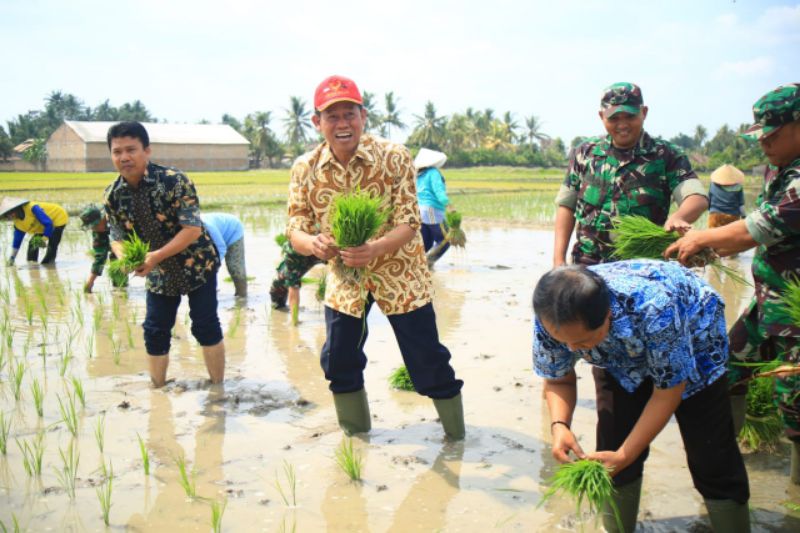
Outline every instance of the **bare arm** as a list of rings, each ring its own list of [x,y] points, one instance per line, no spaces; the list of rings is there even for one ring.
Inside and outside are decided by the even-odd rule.
[[[725,256],[740,252],[754,247],[758,244],[752,237],[747,229],[745,220],[740,220],[724,226],[705,230],[692,230],[688,232],[681,238],[669,246],[664,253],[665,259],[676,255],[681,264],[686,264],[689,258],[705,248],[714,248],[720,255]]]
[[[552,422],[559,421],[571,425],[577,398],[576,375],[574,370],[562,378],[545,380],[544,391],[545,397]],[[552,454],[556,460],[563,463],[571,460],[569,456],[570,451],[580,458],[585,455],[571,430],[566,424],[551,424],[552,442]]]
[[[683,229],[688,230],[695,221],[708,209],[708,200],[703,196],[699,194],[692,194],[684,199],[677,210],[668,218],[664,225],[665,230],[670,231]]]
[[[156,266],[161,262],[181,252],[198,239],[202,233],[202,226],[181,226],[181,230],[166,244],[157,250],[146,253],[145,262],[134,271],[137,276],[145,276]],[[112,250],[114,248],[112,243]]]
[[[553,268],[566,264],[566,256],[567,250],[575,225],[575,217],[574,210],[564,206],[558,205],[555,220],[555,240],[553,260]]]

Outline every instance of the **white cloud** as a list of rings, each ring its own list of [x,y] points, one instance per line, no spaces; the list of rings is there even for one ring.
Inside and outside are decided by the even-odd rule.
[[[774,70],[775,62],[773,58],[762,56],[753,59],[738,61],[728,61],[724,62],[714,70],[713,75],[717,78],[752,78],[770,74]]]

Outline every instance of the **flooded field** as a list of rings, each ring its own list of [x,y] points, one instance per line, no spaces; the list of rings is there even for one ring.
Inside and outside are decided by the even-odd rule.
[[[290,315],[270,309],[267,291],[280,253],[272,238],[283,229],[283,209],[248,207],[236,213],[245,222],[247,274],[254,277],[247,302],[236,302],[224,266],[220,274],[220,312],[228,355],[225,384],[209,387],[200,350],[189,331],[187,306],[181,306],[173,340],[169,377],[175,379],[160,391],[150,388],[140,324],[144,316],[144,280],[134,279],[127,291],[112,291],[105,275],[97,282],[94,294],[84,295],[81,287],[90,267],[90,236],[69,224],[54,269],[20,261],[17,267],[0,270],[0,409],[7,432],[7,453],[0,455],[0,520],[11,530],[16,519],[22,531],[210,531],[213,506],[225,506],[221,521],[223,531],[313,531],[525,531],[582,530],[571,501],[553,501],[538,508],[545,481],[556,469],[549,450],[549,419],[541,394],[542,383],[531,371],[531,293],[536,280],[551,264],[552,232],[518,225],[464,222],[469,248],[448,253],[435,269],[435,305],[442,342],[450,348],[456,373],[463,381],[467,439],[461,443],[446,443],[431,401],[421,396],[388,388],[387,377],[402,361],[387,319],[375,308],[369,318],[366,383],[374,420],[370,436],[352,441],[364,462],[361,482],[351,482],[333,458],[343,439],[317,358],[324,339],[323,314],[311,284],[303,288],[299,327],[292,327]],[[642,531],[709,531],[701,497],[692,487],[675,421],[656,439],[647,465],[639,520]],[[800,531],[800,513],[790,513],[782,502],[800,503],[800,491],[788,481],[788,444],[774,454],[749,454],[746,459],[751,481],[753,519],[756,531]],[[586,449],[592,449],[595,416],[590,367],[580,364],[578,406],[573,427]],[[748,289],[714,280],[728,301],[727,319],[732,320],[747,301]],[[111,494],[106,527],[99,496]],[[731,263],[747,271],[751,256],[746,254]],[[7,249],[10,232],[6,223],[1,244]],[[583,531],[596,531],[593,521],[586,521]],[[75,470],[74,499],[68,480]]]

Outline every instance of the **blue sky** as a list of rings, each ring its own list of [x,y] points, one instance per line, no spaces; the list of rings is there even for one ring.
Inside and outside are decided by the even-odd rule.
[[[645,127],[653,134],[669,137],[702,124],[713,134],[725,122],[734,127],[751,120],[750,106],[762,94],[780,84],[800,81],[800,3],[745,0],[599,1],[580,0],[406,1],[394,2],[343,0],[336,2],[245,0],[207,1],[134,0],[130,2],[39,0],[0,2],[0,38],[5,60],[0,73],[0,123],[44,105],[44,98],[54,89],[74,94],[93,107],[107,98],[116,106],[139,98],[159,119],[175,122],[218,121],[224,112],[240,118],[252,111],[273,111],[273,128],[280,131],[290,95],[301,96],[310,108],[314,88],[325,76],[335,73],[352,77],[362,89],[381,95],[394,90],[404,122],[411,124],[429,99],[441,115],[491,107],[498,116],[510,110],[522,124],[524,116],[537,115],[544,123],[543,132],[569,139],[602,131],[597,112],[602,87],[619,80],[639,83],[650,111]],[[403,140],[408,131],[393,136]]]

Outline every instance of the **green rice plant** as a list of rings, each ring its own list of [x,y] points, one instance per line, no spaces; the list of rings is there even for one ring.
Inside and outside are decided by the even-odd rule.
[[[37,378],[34,377],[31,384],[31,391],[33,398],[36,411],[39,418],[43,418],[43,405],[44,393],[39,382]]]
[[[325,298],[325,295],[327,287],[327,269],[324,268],[317,281],[317,287],[315,293],[316,300],[319,302],[323,302]]]
[[[6,419],[4,412],[0,411],[0,452],[3,455],[7,455],[8,437],[10,433],[11,421],[10,419]]]
[[[93,356],[94,348],[94,331],[93,329],[92,334],[92,335],[87,337],[86,340],[86,346],[85,351],[86,349],[87,356],[90,360]]]
[[[15,367],[11,367],[13,368],[11,377],[12,379],[12,390],[16,401],[19,401],[21,397],[21,390],[22,382],[26,368],[24,362],[25,361],[18,361]]]
[[[120,314],[120,305],[118,299],[114,298],[112,298],[112,317],[115,323],[119,318]]]
[[[185,456],[181,455],[174,458],[174,459],[179,471],[179,481],[188,498],[194,499],[197,497],[196,488],[196,479],[197,473],[196,468],[193,467],[190,472],[187,469]]]
[[[49,321],[48,317],[47,312],[46,310],[40,310],[39,313],[39,318],[42,325],[43,331],[47,331],[49,325]]]
[[[128,322],[125,323],[126,329],[126,334],[128,342],[128,347],[132,350],[135,346],[132,325]]]
[[[59,447],[59,451],[62,461],[62,465],[61,469],[54,469],[59,482],[71,499],[75,500],[75,485],[80,456],[79,451],[73,446],[73,442],[71,439],[66,451]]]
[[[292,304],[291,313],[291,317],[292,325],[296,327],[299,323],[299,306],[296,302]]]
[[[129,281],[128,272],[125,268],[122,260],[115,259],[108,262],[108,273],[113,287],[121,288],[127,286]]]
[[[637,215],[627,215],[613,219],[612,224],[614,237],[611,246],[613,250],[612,256],[620,260],[637,259],[646,259],[663,260],[663,253],[669,245],[678,240],[682,236],[676,231],[667,231],[645,217]],[[689,258],[689,267],[701,267],[710,266],[721,278],[723,274],[735,282],[746,285],[751,285],[737,270],[724,265],[717,254],[712,249],[708,248]]]
[[[222,501],[213,500],[210,505],[211,509],[211,519],[212,531],[215,533],[221,533],[222,519],[227,503],[227,499],[223,499]]]
[[[142,463],[145,476],[149,476],[150,466],[149,454],[145,444],[141,437],[137,432],[137,436]]]
[[[71,381],[73,386],[73,390],[75,395],[78,399],[80,401],[81,407],[85,409],[86,405],[85,392],[82,382],[78,377],[72,375]]]
[[[26,319],[28,325],[32,325],[34,312],[35,312],[35,307],[33,303],[26,297],[24,302],[25,306],[24,308]]]
[[[61,353],[59,360],[59,364],[58,368],[60,377],[64,377],[71,361],[72,361],[73,357],[72,353],[71,348]]]
[[[12,519],[12,527],[11,531],[14,533],[20,533],[20,527],[19,522],[14,512],[11,513]],[[8,530],[4,522],[0,519],[0,530],[3,533],[8,533]]]
[[[62,421],[73,436],[73,437],[77,437],[78,429],[78,418],[76,409],[74,396],[70,394],[67,394],[66,404],[59,395],[56,394]]]
[[[281,248],[287,243],[289,239],[285,233],[278,233],[280,234],[276,234],[274,239],[276,244]]]
[[[740,443],[745,447],[753,451],[761,449],[769,451],[774,450],[782,433],[783,425],[774,398],[774,383],[772,379],[760,377],[752,380],[748,385],[748,391],[746,397],[746,413],[745,420],[738,438]]]
[[[97,418],[94,429],[94,434],[97,445],[99,450],[101,454],[104,453],[104,444],[105,422],[105,414],[104,414]]]
[[[373,237],[386,222],[389,214],[388,210],[381,208],[381,198],[373,196],[367,192],[357,189],[347,194],[340,194],[334,198],[331,213],[331,230],[337,246],[341,248],[359,247]]]
[[[787,282],[780,298],[781,303],[784,307],[783,310],[795,326],[800,327],[800,279],[794,277]]]
[[[461,227],[462,219],[462,214],[457,211],[449,211],[445,213],[445,222],[448,228],[446,232],[442,231],[446,236],[446,241],[450,242],[454,247],[463,248],[466,244],[466,235]]]
[[[103,314],[103,307],[98,302],[98,305],[95,305],[93,312],[93,326],[94,330],[99,330],[102,322]]]
[[[233,320],[228,330],[227,336],[231,338],[235,336],[237,332],[241,322],[242,312],[242,308],[238,306],[234,312]]]
[[[113,472],[113,465],[110,460],[108,470],[103,462],[103,470],[107,473],[103,484],[96,488],[96,493],[101,506],[103,521],[107,527],[109,524],[109,519],[110,509],[112,505],[111,501],[112,497],[114,473]]]
[[[41,249],[47,247],[47,242],[42,234],[35,234],[30,237],[29,243],[29,247],[34,248]]]
[[[363,458],[360,451],[354,451],[351,437],[343,440],[335,452],[335,459],[336,463],[348,476],[353,481],[360,481],[363,462]]]
[[[119,366],[121,359],[121,348],[122,348],[120,340],[115,338],[113,334],[110,336],[110,341],[112,349],[112,357],[115,365]]]
[[[542,505],[556,494],[559,493],[568,495],[576,501],[576,513],[579,519],[581,515],[581,507],[584,500],[588,503],[590,513],[600,516],[606,505],[610,506],[620,531],[624,530],[618,508],[613,499],[614,491],[613,483],[608,469],[601,462],[585,459],[581,459],[573,462],[561,464],[554,475],[546,482],[550,486],[543,495],[538,505]]]
[[[18,446],[23,456],[23,466],[29,477],[37,476],[41,475],[44,450],[44,435],[43,431],[39,431],[35,437],[31,441],[25,440],[21,443],[18,439],[15,439]]]
[[[390,375],[388,380],[391,387],[397,389],[407,391],[416,391],[405,364],[395,369]]]
[[[296,507],[296,477],[295,470],[292,464],[284,460],[283,465],[284,474],[287,486],[285,490],[276,471],[275,478],[275,486],[279,493],[284,503],[288,507]],[[289,496],[291,496],[291,505],[290,502]]]
[[[132,231],[122,243],[123,252],[122,263],[125,269],[129,272],[134,270],[144,263],[145,258],[150,249],[149,243],[142,241],[136,232]]]

